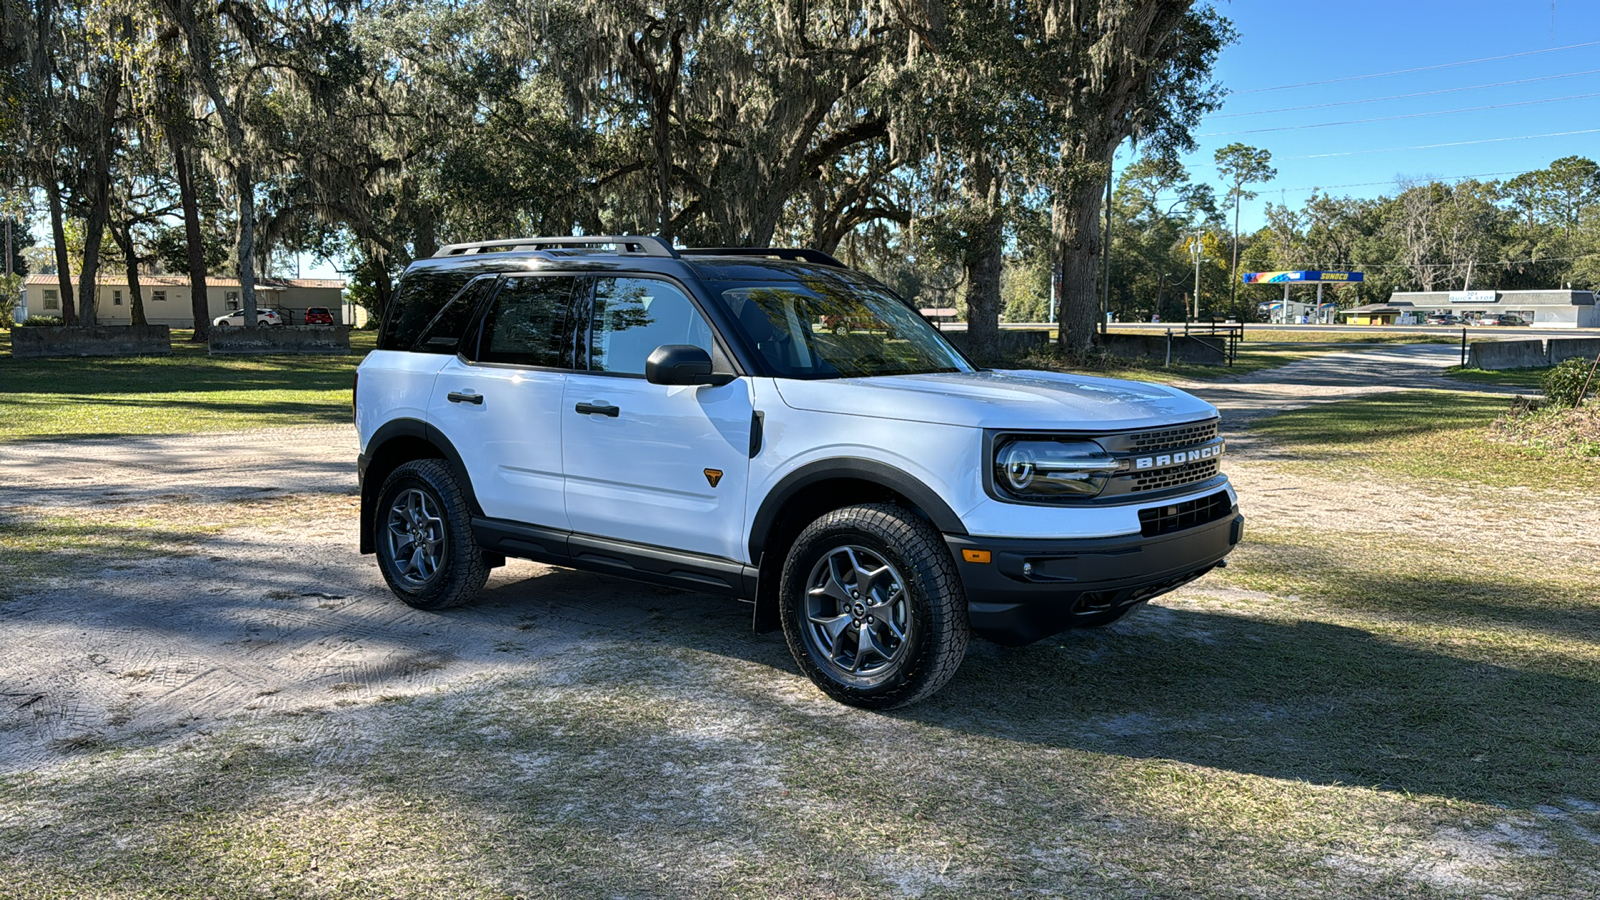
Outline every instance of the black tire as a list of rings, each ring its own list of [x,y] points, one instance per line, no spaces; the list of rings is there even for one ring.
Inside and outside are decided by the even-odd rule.
[[[372,515],[379,568],[392,592],[402,601],[417,609],[436,610],[462,605],[474,599],[486,583],[490,568],[471,530],[471,515],[466,495],[448,466],[439,459],[422,459],[401,464],[385,481]]]
[[[866,504],[836,509],[813,522],[797,537],[784,562],[780,583],[780,613],[787,644],[803,672],[827,694],[842,703],[869,709],[887,709],[918,702],[943,687],[959,668],[970,639],[965,597],[952,556],[939,532],[915,514],[891,504]],[[847,561],[851,568],[847,573],[840,568]]]

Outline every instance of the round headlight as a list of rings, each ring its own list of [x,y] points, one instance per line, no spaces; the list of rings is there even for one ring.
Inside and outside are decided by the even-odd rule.
[[[1033,481],[1036,469],[1035,457],[1025,444],[1014,443],[1003,449],[1001,467],[1008,487],[1018,492],[1027,490]]]

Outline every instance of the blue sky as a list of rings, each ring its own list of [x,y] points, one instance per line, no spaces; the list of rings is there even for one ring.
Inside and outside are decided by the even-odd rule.
[[[1185,158],[1193,180],[1219,184],[1212,153],[1234,141],[1270,150],[1279,175],[1240,211],[1243,230],[1259,227],[1265,202],[1301,204],[1316,186],[1336,195],[1371,197],[1394,192],[1396,178],[1508,177],[1571,154],[1600,159],[1600,4],[1591,0],[1471,0],[1467,2],[1248,0],[1221,0],[1216,8],[1233,22],[1240,38],[1221,53],[1215,74],[1231,92],[1222,109],[1208,117],[1197,130],[1199,150]],[[1332,126],[1231,134],[1227,133],[1467,109],[1471,111]],[[1291,108],[1369,99],[1373,101],[1311,109]],[[1592,133],[1521,139],[1525,136],[1588,130]],[[1421,149],[1391,149],[1490,140]],[[1133,158],[1124,148],[1119,165]]]

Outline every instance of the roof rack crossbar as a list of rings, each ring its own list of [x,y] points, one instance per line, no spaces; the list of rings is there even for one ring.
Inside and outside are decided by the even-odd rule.
[[[831,255],[818,250],[807,248],[702,247],[704,248],[685,248],[678,251],[682,255],[717,255],[762,257],[805,262],[839,268],[848,268]]]
[[[643,235],[585,235],[580,236],[531,237],[450,244],[439,249],[433,256],[444,257],[519,250],[538,250],[568,247],[591,247],[614,246],[618,255],[639,255],[657,257],[678,258],[678,251],[660,237]]]

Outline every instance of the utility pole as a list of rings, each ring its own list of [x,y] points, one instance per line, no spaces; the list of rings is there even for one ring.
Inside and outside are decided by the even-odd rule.
[[[1194,235],[1190,248],[1194,263],[1194,307],[1192,321],[1198,321],[1200,305],[1200,264],[1203,253],[1203,247],[1200,232]]]
[[[1099,332],[1104,335],[1107,331],[1107,323],[1109,316],[1110,262],[1112,220],[1112,196],[1113,174],[1108,172],[1105,200],[1105,225],[1102,252],[1103,287],[1101,301]]]

